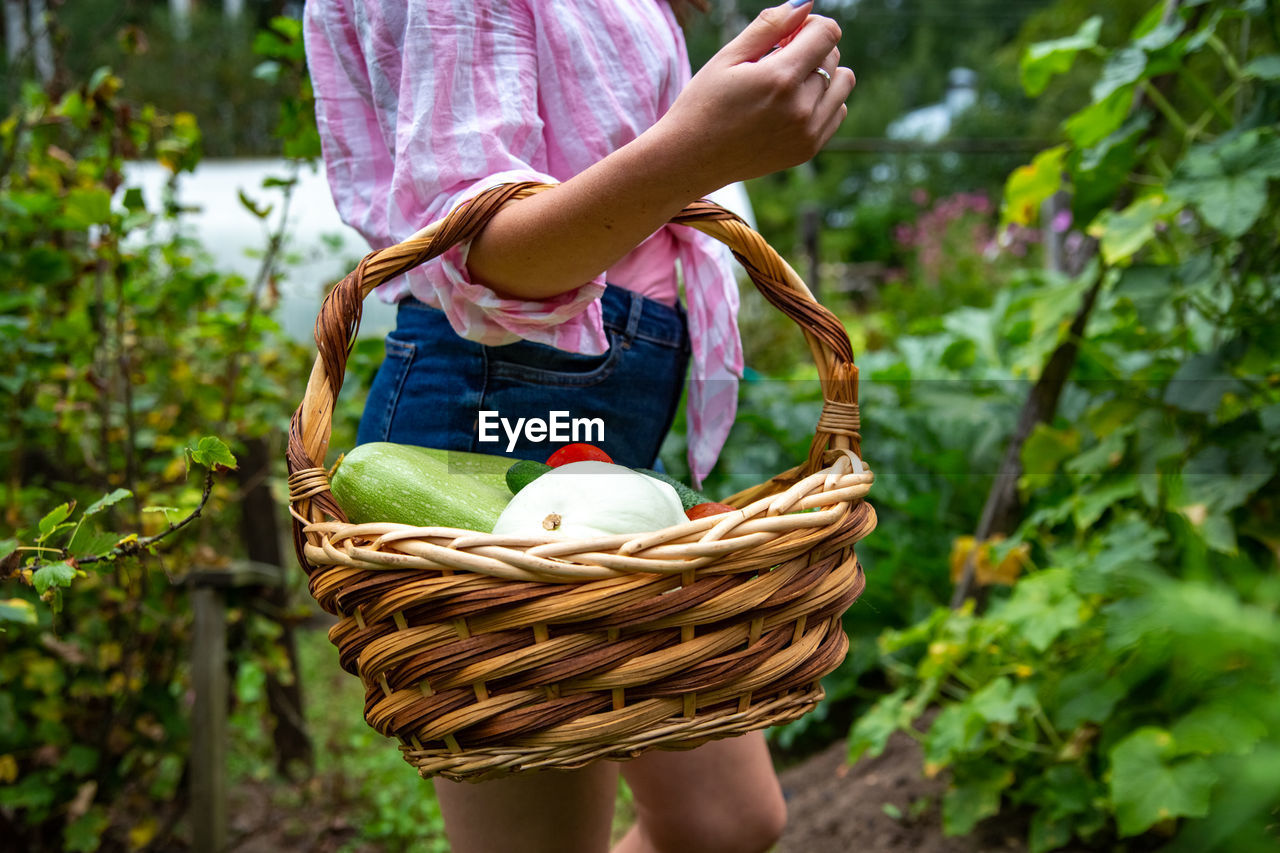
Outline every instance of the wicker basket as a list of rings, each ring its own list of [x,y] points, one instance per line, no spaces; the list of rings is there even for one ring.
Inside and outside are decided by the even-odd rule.
[[[740,509],[655,532],[567,542],[387,523],[351,525],[333,500],[324,467],[334,407],[365,297],[374,287],[473,236],[503,204],[548,188],[537,184],[510,184],[488,191],[403,243],[368,255],[326,298],[315,327],[319,354],[290,432],[288,455],[295,544],[315,600],[340,619],[330,632],[344,669],[360,677],[366,689],[365,718],[381,734],[399,739],[404,756],[423,775],[472,780],[519,770],[579,767],[597,759],[629,759],[650,748],[681,749],[793,720],[810,711],[824,694],[818,681],[842,662],[848,646],[840,618],[864,588],[864,577],[852,546],[875,527],[875,513],[863,500],[874,478],[859,457],[857,374],[847,333],[832,314],[818,304],[791,268],[738,217],[706,201],[693,204],[672,221],[699,229],[727,244],[767,299],[802,326],[820,374],[825,401],[807,462],[726,500]]]

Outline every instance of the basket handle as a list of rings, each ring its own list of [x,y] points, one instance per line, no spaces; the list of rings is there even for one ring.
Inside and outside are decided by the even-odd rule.
[[[334,403],[343,383],[348,357],[359,329],[364,298],[378,285],[437,256],[458,243],[472,239],[505,204],[554,187],[551,185],[520,181],[488,189],[397,245],[369,253],[324,299],[314,328],[318,352],[302,401],[291,422],[287,452],[290,477],[291,511],[299,522],[308,523],[324,515],[346,520],[329,491],[323,467],[331,434]],[[806,474],[821,468],[827,449],[861,451],[857,399],[857,372],[848,335],[837,317],[818,303],[795,271],[742,218],[705,199],[687,207],[670,222],[693,227],[726,244],[768,302],[795,321],[804,333],[822,381],[824,404],[806,464],[797,469]],[[295,539],[301,536],[299,524],[295,524]]]

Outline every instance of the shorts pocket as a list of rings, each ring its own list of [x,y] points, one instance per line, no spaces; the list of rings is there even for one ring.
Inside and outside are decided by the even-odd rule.
[[[597,355],[586,355],[564,351],[548,345],[527,341],[520,341],[512,344],[486,348],[486,355],[489,376],[498,379],[543,385],[575,387],[592,385],[604,381],[612,374],[629,343],[619,331],[606,327],[609,349],[604,353]]]

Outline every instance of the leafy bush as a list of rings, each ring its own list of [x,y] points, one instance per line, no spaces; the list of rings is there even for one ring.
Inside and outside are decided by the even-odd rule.
[[[200,159],[200,132],[189,114],[170,115],[126,100],[123,80],[103,68],[80,86],[50,93],[27,83],[16,111],[0,125],[0,277],[15,284],[0,297],[0,353],[6,361],[0,471],[5,533],[0,533],[0,748],[0,825],[18,849],[139,849],[170,844],[184,807],[189,706],[186,670],[190,620],[183,573],[238,557],[239,494],[214,477],[237,467],[232,450],[250,439],[278,442],[306,367],[300,350],[284,339],[269,312],[271,264],[255,282],[221,274],[182,228],[182,212],[167,198],[153,206],[126,180],[125,160],[158,160],[177,178]],[[207,473],[192,477],[192,463]]]
[[[1277,491],[1280,344],[1268,330],[1280,327],[1276,242],[1280,136],[1273,109],[1280,62],[1274,32],[1261,24],[1264,3],[1193,4],[1166,18],[1162,2],[1143,18],[1127,44],[1106,51],[1095,20],[1070,37],[1033,46],[1023,62],[1024,82],[1033,94],[1085,52],[1104,60],[1091,103],[1064,122],[1066,140],[1009,177],[1005,198],[1005,221],[1028,224],[1049,194],[1070,190],[1074,217],[1098,243],[1099,258],[1079,276],[1033,275],[1004,300],[947,327],[986,325],[1014,349],[1014,370],[1035,372],[1066,334],[1083,296],[1093,289],[1099,298],[1057,419],[1037,427],[1023,447],[1019,489],[1027,511],[1017,532],[1005,542],[983,543],[993,563],[1017,549],[1036,567],[1007,593],[992,592],[987,610],[938,608],[921,621],[880,636],[881,662],[893,687],[851,730],[850,755],[876,754],[895,730],[921,741],[929,774],[949,772],[952,782],[942,810],[946,832],[960,835],[1004,808],[1026,814],[1032,851],[1055,850],[1078,839],[1122,850],[1160,836],[1178,850],[1274,850],[1276,809],[1280,804],[1280,598],[1274,532]]]

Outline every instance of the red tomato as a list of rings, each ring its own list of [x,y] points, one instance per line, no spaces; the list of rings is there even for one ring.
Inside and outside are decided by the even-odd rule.
[[[686,512],[687,517],[692,520],[725,513],[735,511],[735,507],[723,503],[713,502],[705,502],[689,508]]]
[[[593,445],[586,443],[572,443],[564,446],[555,451],[547,460],[547,464],[552,467],[558,467],[569,463],[583,461],[599,461],[609,463],[613,462],[612,458],[603,450]]]

